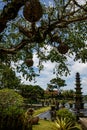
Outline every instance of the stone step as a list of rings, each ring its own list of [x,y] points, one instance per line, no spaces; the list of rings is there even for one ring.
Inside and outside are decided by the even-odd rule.
[[[87,130],[87,118],[79,118],[79,120],[82,125],[85,129],[86,130]]]

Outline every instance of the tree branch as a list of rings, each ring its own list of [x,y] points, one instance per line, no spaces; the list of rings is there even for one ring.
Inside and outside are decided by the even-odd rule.
[[[55,21],[51,23],[51,20],[50,23],[49,27],[48,25],[45,27],[42,26],[37,28],[35,34],[31,29],[30,31],[20,25],[18,25],[19,31],[23,33],[23,34],[29,38],[28,40],[22,40],[21,43],[20,43],[14,47],[12,48],[0,48],[0,52],[8,53],[12,54],[17,52],[15,51],[22,49],[27,43],[34,42],[38,42],[36,41],[35,41],[37,36],[39,36],[39,32],[40,34],[41,32],[42,39],[40,40],[45,40],[47,35],[49,35],[51,31],[52,31],[56,28],[63,28],[70,24],[75,22],[87,20],[87,8],[86,10],[85,6],[87,5],[81,6],[74,0],[73,0],[75,4],[80,8],[78,9],[75,11],[75,10],[69,13],[65,13],[67,14],[60,18],[62,19]],[[11,3],[6,6],[6,8],[4,8],[1,14],[0,21],[0,25],[4,24],[3,23],[4,18],[6,23],[9,20],[5,18],[6,17],[6,13],[9,13],[9,7],[14,5],[14,2]],[[22,0],[21,6],[18,2],[16,3],[15,1],[15,9],[17,5],[18,9],[23,5],[25,1],[28,1],[26,0]],[[64,11],[67,8],[71,1],[72,0],[69,0],[67,4],[64,7]],[[85,11],[86,13],[81,14],[83,15],[80,14],[78,13],[80,9],[82,9],[84,13]],[[79,14],[78,16],[74,16],[75,13],[77,13]],[[3,32],[4,27],[2,30]],[[38,30],[40,29],[40,32]],[[69,16],[68,18],[66,17]],[[8,19],[10,20],[12,19]],[[18,10],[17,11],[18,13]],[[10,14],[9,15],[10,17]],[[71,16],[73,17],[70,17]]]
[[[21,0],[21,2],[17,0],[18,1],[16,1],[9,3],[3,7],[3,10],[1,14],[0,15],[0,25],[4,26],[2,28],[1,30],[0,28],[0,32],[1,32],[5,29],[6,25],[6,23],[10,20],[14,19],[17,15],[19,10],[24,4],[27,0]]]
[[[87,9],[85,8],[87,5],[86,3],[84,6],[79,5],[77,1],[76,3],[76,0],[73,0],[76,5],[81,9],[82,9],[87,12]]]
[[[7,48],[9,49],[5,48],[0,48],[0,53],[4,52],[3,53],[11,54],[15,54],[17,50],[19,50],[23,48],[28,42],[29,44],[29,40],[25,40],[23,39],[20,44],[19,44],[12,48]]]
[[[50,25],[52,29],[57,28],[55,27],[60,28],[62,28],[69,24],[76,22],[81,21],[87,20],[87,15],[83,17],[83,16],[78,17],[80,16],[77,17],[77,16],[71,19],[65,20],[66,19],[62,19],[60,22],[59,20],[55,22]],[[52,31],[52,30],[51,29],[51,31]]]

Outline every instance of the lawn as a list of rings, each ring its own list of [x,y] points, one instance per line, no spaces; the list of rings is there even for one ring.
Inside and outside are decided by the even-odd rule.
[[[38,109],[34,111],[34,115],[32,116],[35,116],[46,111],[50,110],[50,105],[49,107],[45,107]]]
[[[33,125],[33,130],[53,130],[53,128],[54,122],[46,120],[44,120],[40,119],[38,124],[37,125]]]

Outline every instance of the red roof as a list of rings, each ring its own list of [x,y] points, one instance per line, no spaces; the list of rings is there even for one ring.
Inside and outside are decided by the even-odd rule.
[[[58,95],[58,90],[55,90],[51,91],[45,90],[44,93],[47,94],[51,94]]]

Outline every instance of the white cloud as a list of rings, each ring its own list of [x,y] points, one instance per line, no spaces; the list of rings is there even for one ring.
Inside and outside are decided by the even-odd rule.
[[[77,2],[81,5],[86,4],[87,0],[77,0]]]
[[[48,61],[49,62],[44,63],[44,69],[40,72],[40,76],[38,77],[36,77],[36,81],[37,81],[35,84],[32,80],[32,82],[26,81],[22,78],[22,82],[26,83],[27,84],[38,85],[42,87],[44,89],[48,88],[47,87],[47,85],[54,76],[55,78],[55,75],[53,75],[53,69],[55,65],[56,64],[52,64],[52,63]]]
[[[71,74],[66,77],[61,77],[64,78],[66,81],[67,86],[62,87],[61,89],[67,90],[65,89],[71,89],[75,90],[76,74],[78,72],[80,73],[80,77],[81,81],[82,92],[85,94],[87,94],[87,63],[83,64],[85,63],[79,63],[78,61],[74,62],[73,63],[73,58],[71,57],[70,59],[68,56],[68,63],[70,64],[69,69],[71,70]],[[47,87],[47,84],[51,82],[49,81],[53,78],[55,78],[55,75],[53,73],[53,68],[55,67],[55,63],[50,63],[52,62],[48,61],[43,63],[44,67],[44,69],[40,72],[40,76],[38,77],[36,77],[36,81],[38,82],[34,83],[34,81],[30,82],[27,80],[26,82],[26,78],[22,77],[22,76],[21,72],[19,76],[21,76],[22,82],[22,83],[30,85],[28,84],[37,85],[38,85],[42,87],[44,89],[48,88]],[[36,54],[35,53],[33,57],[34,63],[34,67],[37,68],[38,63],[38,59]],[[12,66],[15,68],[14,64],[12,62]],[[21,63],[20,61],[19,63]]]
[[[74,62],[73,66],[71,67],[72,73],[73,74],[76,72],[78,72],[82,74],[84,73],[85,75],[87,72],[86,73],[87,67],[87,63],[80,63],[77,61],[78,62]]]
[[[74,62],[72,62],[74,61],[70,59],[69,61],[71,62],[71,66],[69,67],[71,71],[71,73],[68,77],[64,78],[66,79],[67,86],[64,87],[64,91],[66,89],[71,89],[75,90],[76,84],[75,86],[76,80],[76,74],[78,71],[80,75],[80,79],[82,90],[82,92],[85,94],[87,94],[87,63],[79,63],[78,61]]]
[[[87,87],[87,81],[86,83],[87,79],[87,63],[83,64],[85,63],[79,63],[78,61],[74,62],[73,63],[73,58],[68,58],[68,62],[72,65],[68,67],[70,68],[69,69],[71,70],[71,75],[70,75],[66,77],[63,78],[67,81],[66,82],[67,86],[62,87],[62,89],[71,89],[75,90],[76,74],[78,71],[80,74],[81,82],[82,92],[85,94],[87,94],[87,89],[86,85]],[[49,60],[48,62],[44,62],[44,69],[40,72],[40,76],[38,77],[36,77],[36,81],[37,81],[36,83],[27,81],[22,77],[22,82],[23,82],[27,84],[38,85],[42,87],[44,89],[48,88],[47,87],[48,82],[49,83],[51,79],[55,77],[55,75],[53,73],[53,68],[55,67],[55,63],[51,63]],[[35,54],[33,58],[34,60],[34,65],[36,68],[38,64],[38,60],[36,55]]]
[[[82,92],[87,95],[87,77],[83,76],[85,77],[82,77],[81,82]]]

